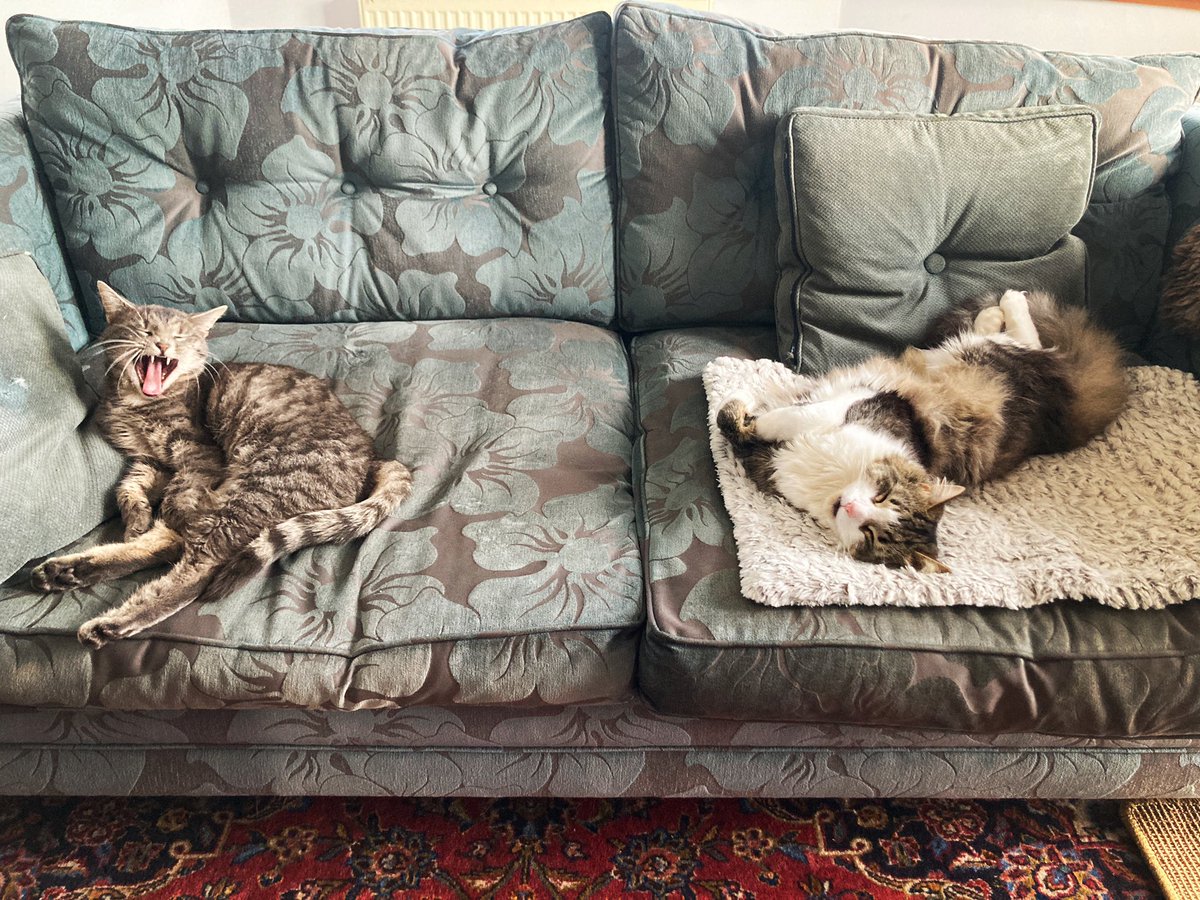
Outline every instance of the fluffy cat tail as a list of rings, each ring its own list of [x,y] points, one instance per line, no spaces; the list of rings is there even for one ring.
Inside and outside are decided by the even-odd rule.
[[[225,596],[254,574],[262,571],[276,560],[305,547],[328,543],[344,543],[365,535],[377,527],[390,512],[411,493],[412,475],[407,466],[395,460],[376,460],[372,469],[372,493],[360,502],[342,508],[321,510],[300,514],[263,530],[249,544],[218,572],[205,590],[205,599],[212,600]]]
[[[1087,312],[1082,308],[1057,302],[1051,295],[1041,292],[1029,292],[1027,296],[1032,317],[1043,346],[1054,349],[1062,361],[1065,375],[1074,395],[1067,412],[1067,421],[1063,423],[1067,448],[1079,447],[1103,431],[1119,414],[1126,404],[1129,390],[1124,363],[1124,352],[1114,336],[1091,320]]]
[[[1173,254],[1173,260],[1164,280],[1161,294],[1160,311],[1162,318],[1181,335],[1200,340],[1200,223],[1185,233],[1176,245]]]

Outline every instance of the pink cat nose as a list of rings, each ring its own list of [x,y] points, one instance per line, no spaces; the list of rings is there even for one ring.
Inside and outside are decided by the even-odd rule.
[[[851,520],[856,521],[864,519],[868,512],[867,506],[863,501],[857,500],[843,502],[841,505]]]
[[[166,353],[168,349],[168,344],[160,341],[155,344],[162,354]]]

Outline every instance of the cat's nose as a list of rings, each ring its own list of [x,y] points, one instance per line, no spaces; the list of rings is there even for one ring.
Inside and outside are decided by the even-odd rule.
[[[859,521],[866,517],[868,510],[865,503],[859,500],[851,500],[842,504],[842,507],[852,521]]]
[[[168,344],[161,342],[156,342],[157,349],[158,348],[161,354],[165,355],[168,349]]]

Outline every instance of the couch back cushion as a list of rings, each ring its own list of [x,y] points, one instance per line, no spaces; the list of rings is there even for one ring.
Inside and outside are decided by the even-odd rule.
[[[631,4],[623,7],[616,23],[614,101],[618,151],[620,319],[627,328],[638,330],[678,324],[771,322],[778,234],[771,155],[777,123],[789,110],[800,106],[944,113],[973,112],[1021,106],[1082,103],[1097,109],[1102,116],[1093,202],[1075,232],[1089,245],[1089,305],[1132,346],[1139,346],[1153,316],[1169,214],[1162,182],[1179,151],[1182,115],[1194,102],[1200,82],[1200,56],[1152,57],[1143,61],[1040,51],[1003,43],[939,42],[848,32],[798,37],[777,35],[727,18]]]
[[[541,27],[491,32],[149,31],[20,15],[9,21],[8,38],[21,78],[28,128],[51,188],[94,331],[103,321],[93,282],[105,279],[131,298],[193,309],[229,304],[231,319],[252,322],[342,321],[531,315],[607,323],[614,317],[611,190],[606,161],[610,18],[597,14]]]

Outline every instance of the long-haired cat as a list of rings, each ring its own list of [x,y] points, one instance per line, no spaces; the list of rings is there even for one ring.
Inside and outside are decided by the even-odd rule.
[[[981,298],[955,311],[935,325],[928,349],[911,348],[897,358],[878,357],[856,367],[837,370],[798,388],[797,395],[764,403],[749,397],[730,399],[718,413],[717,424],[750,476],[762,491],[779,495],[830,529],[841,545],[858,560],[931,572],[950,571],[938,560],[937,529],[945,504],[968,488],[1004,475],[1030,456],[1076,449],[1104,430],[1123,408],[1128,394],[1121,350],[1111,335],[1092,324],[1081,309],[1059,305],[1049,294],[1009,291],[999,298]]]
[[[290,366],[259,364],[210,365],[206,336],[226,307],[191,315],[164,307],[133,305],[103,282],[97,285],[109,324],[101,337],[108,363],[107,386],[97,420],[107,439],[131,459],[116,494],[125,528],[125,541],[43,561],[32,573],[33,586],[46,591],[67,590],[116,578],[159,564],[174,563],[165,574],[138,587],[120,606],[82,625],[78,640],[92,648],[138,633],[199,598],[216,599],[277,558],[309,545],[345,542],[373,530],[411,491],[411,472],[398,461],[376,459],[371,437],[360,427],[324,381]]]
[[[1200,339],[1200,224],[1196,224],[1181,237],[1173,251],[1172,262],[1165,275],[1161,293],[1160,311],[1163,319],[1179,333],[1189,338]]]

